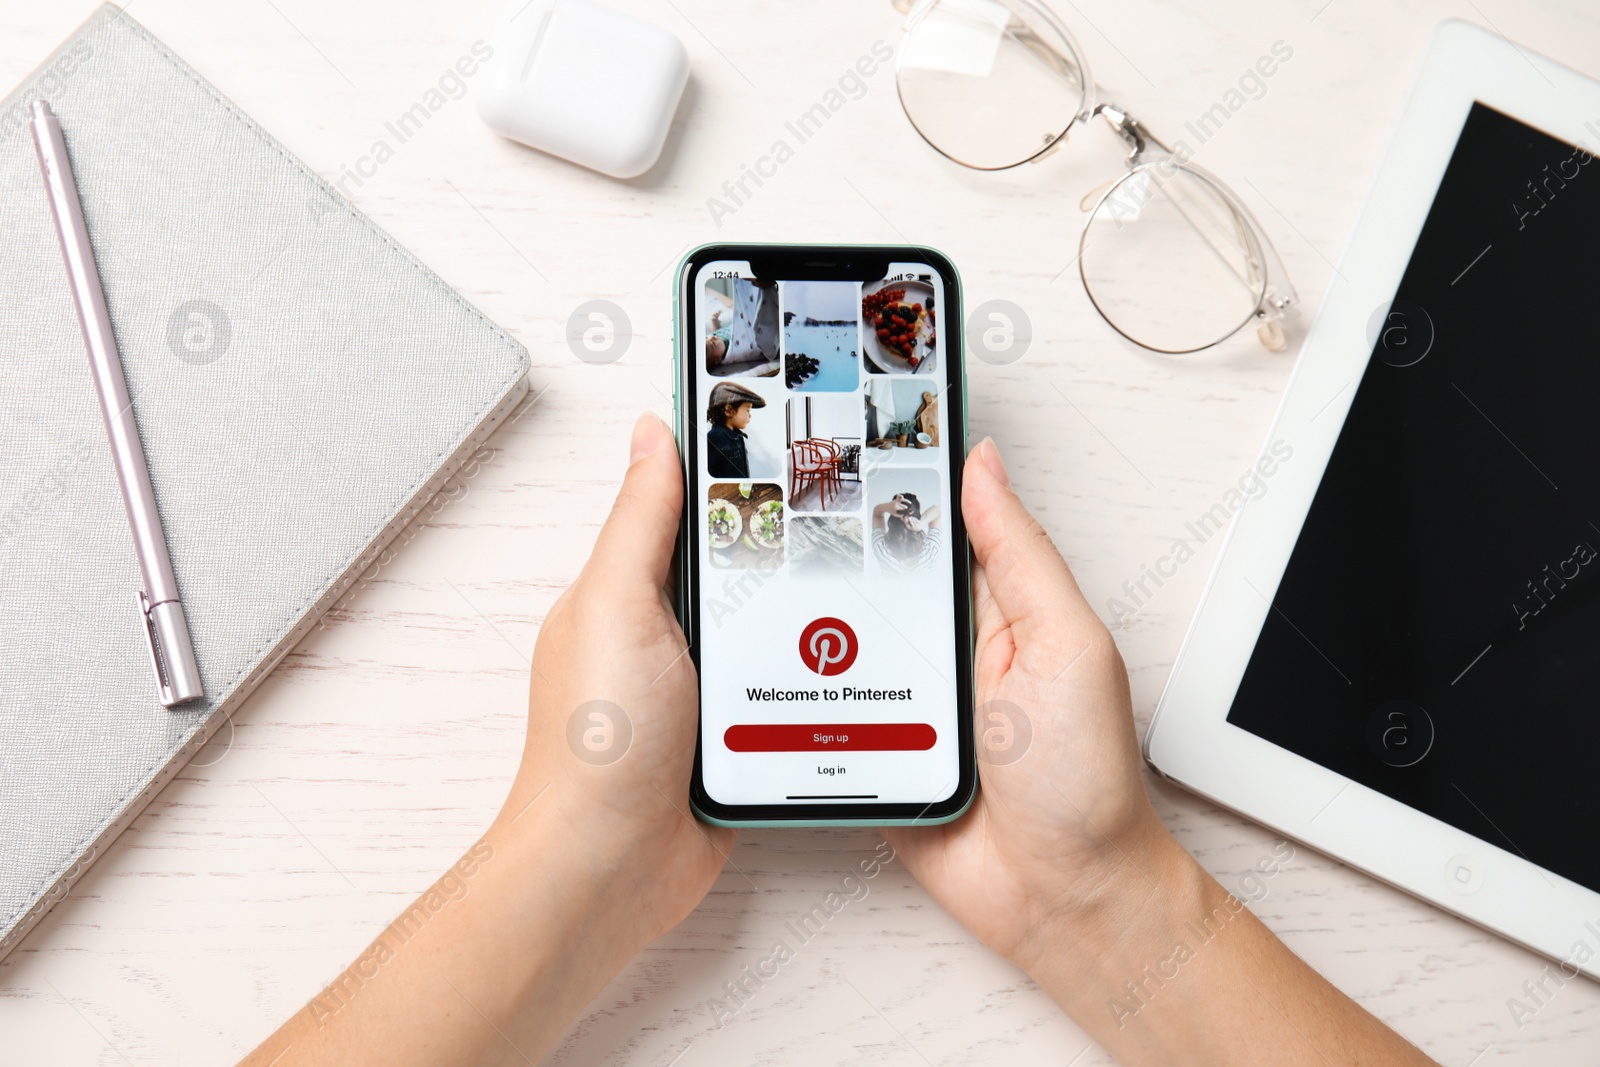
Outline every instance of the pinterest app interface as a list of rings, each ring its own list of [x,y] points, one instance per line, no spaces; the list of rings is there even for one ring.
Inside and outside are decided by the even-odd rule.
[[[885,278],[871,282],[753,278],[744,262],[706,264],[695,280],[694,403],[686,410],[684,432],[698,471],[693,490],[700,580],[698,618],[705,788],[713,800],[728,805],[931,803],[948,798],[958,786],[957,673],[949,466],[953,446],[947,415],[942,278],[925,263],[891,264]]]

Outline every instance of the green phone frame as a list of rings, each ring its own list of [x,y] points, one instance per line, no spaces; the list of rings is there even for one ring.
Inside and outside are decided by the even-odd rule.
[[[952,487],[959,486],[958,456],[965,458],[968,439],[968,390],[960,312],[963,306],[960,276],[950,258],[932,247],[911,245],[729,244],[717,242],[699,245],[684,254],[673,274],[673,390],[674,432],[680,444],[686,497],[674,567],[676,613],[692,650],[696,648],[690,602],[694,566],[686,550],[690,517],[687,495],[695,473],[689,469],[691,451],[683,446],[687,420],[684,413],[685,381],[684,341],[691,332],[685,321],[693,265],[709,260],[749,260],[806,255],[834,261],[866,256],[885,257],[892,262],[926,262],[940,271],[946,282],[945,304],[958,328],[951,332],[946,324],[944,352],[959,371],[954,387],[959,389],[959,451],[950,451]],[[696,816],[708,824],[735,828],[911,826],[948,824],[966,814],[977,796],[979,781],[972,715],[961,725],[959,782],[951,800],[960,799],[954,808],[933,816],[823,816],[816,811],[833,805],[796,806],[797,815],[729,818],[706,811],[697,794],[701,781],[700,742],[698,738],[689,800]],[[972,661],[976,628],[971,590],[971,557],[963,530],[958,540],[963,558],[957,561],[958,588],[964,589],[968,644],[965,667],[957,672],[965,682],[965,702],[969,710],[976,703],[972,685]],[[698,651],[691,652],[698,668]]]

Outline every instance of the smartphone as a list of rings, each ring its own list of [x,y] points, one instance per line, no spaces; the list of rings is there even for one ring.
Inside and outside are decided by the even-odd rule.
[[[677,566],[678,611],[699,676],[701,718],[690,800],[699,817],[712,824],[741,826],[940,823],[959,817],[975,797],[970,560],[958,503],[966,434],[960,281],[949,259],[928,247],[905,246],[711,245],[689,252],[676,275],[675,402],[686,492]]]

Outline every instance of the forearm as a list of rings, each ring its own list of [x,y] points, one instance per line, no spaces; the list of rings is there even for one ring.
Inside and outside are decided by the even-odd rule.
[[[426,893],[389,925],[352,965],[243,1062],[251,1067],[293,1067],[300,1064],[452,1065],[538,1062],[577,1014],[638,949],[625,893],[594,858],[573,845],[582,836],[560,828],[537,803],[514,820],[505,815]]]
[[[312,1064],[451,1067],[483,1063],[529,1064],[541,1061],[569,1024],[641,947],[689,913],[715,880],[733,843],[732,831],[699,826],[688,815],[688,786],[695,752],[698,688],[694,666],[663,589],[671,570],[683,492],[679,457],[669,428],[649,414],[633,427],[625,485],[582,573],[545,616],[534,652],[527,733],[521,766],[499,818],[459,863],[381,933],[351,966],[245,1060],[252,1067],[293,1067]],[[572,730],[586,724],[594,729],[575,741]]]
[[[1130,845],[1123,862],[1101,887],[1088,911],[1045,927],[1040,949],[1022,962],[1038,983],[1096,1040],[1126,1066],[1164,1065],[1403,1064],[1427,1065],[1432,1061],[1313,971],[1164,832],[1156,832],[1144,844]]]

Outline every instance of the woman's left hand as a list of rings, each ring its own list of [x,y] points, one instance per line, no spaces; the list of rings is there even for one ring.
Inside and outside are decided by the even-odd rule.
[[[645,414],[634,427],[625,481],[586,567],[548,613],[534,650],[526,748],[508,800],[482,839],[375,939],[350,967],[247,1058],[250,1067],[464,1067],[487,1063],[534,1063],[552,1047],[570,1022],[640,949],[693,911],[726,863],[734,834],[697,823],[687,803],[697,734],[698,681],[681,629],[663,591],[679,529],[683,479],[671,433],[659,419]]]
[[[607,881],[625,897],[636,950],[677,923],[696,907],[723,868],[733,844],[733,831],[703,825],[694,818],[687,801],[698,728],[699,686],[685,638],[664,590],[678,533],[683,494],[680,461],[670,429],[649,413],[634,425],[627,476],[589,561],[546,617],[533,655],[527,739],[521,767],[496,826],[511,828],[526,809],[541,809],[542,822],[556,812],[573,840],[582,840]]]

